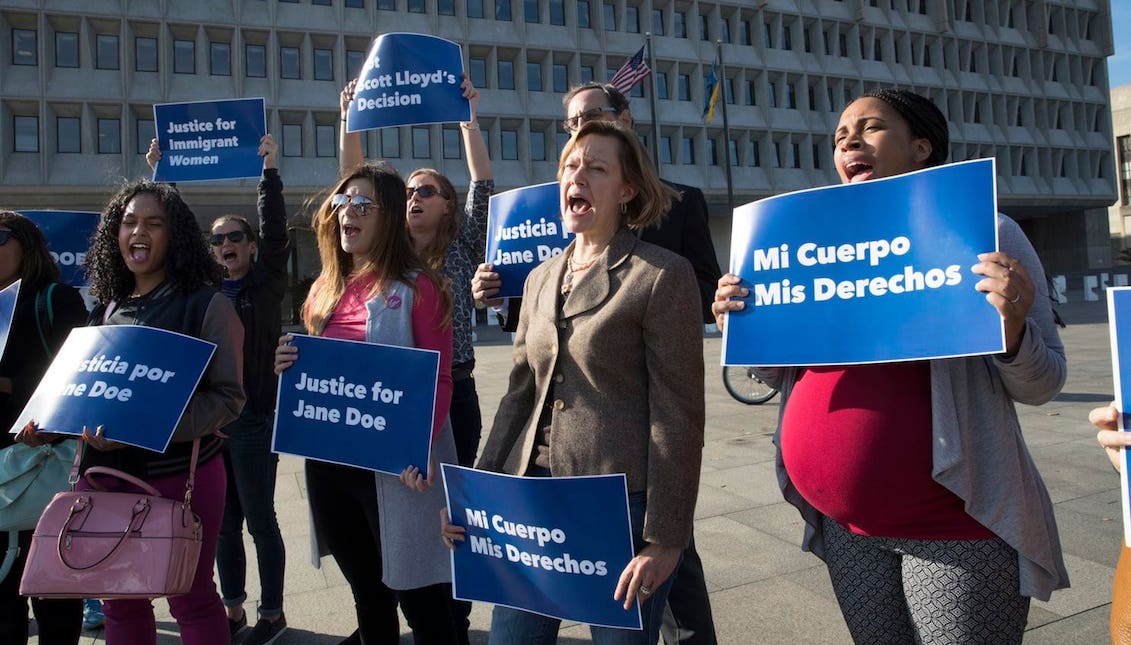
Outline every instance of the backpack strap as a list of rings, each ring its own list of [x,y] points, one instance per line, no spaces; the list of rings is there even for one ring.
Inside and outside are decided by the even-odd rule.
[[[53,354],[47,341],[42,318],[41,312],[45,312],[47,320],[48,326],[54,327],[54,318],[52,296],[56,283],[51,282],[45,290],[36,293],[35,307],[37,328],[42,345],[48,357],[53,358]],[[45,304],[41,305],[41,298]]]

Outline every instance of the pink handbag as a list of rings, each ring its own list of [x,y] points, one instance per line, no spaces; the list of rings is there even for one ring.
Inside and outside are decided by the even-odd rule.
[[[184,594],[190,590],[196,572],[201,546],[201,522],[190,506],[199,447],[198,439],[193,446],[190,469],[183,501],[164,498],[149,484],[131,475],[111,468],[91,467],[85,473],[86,480],[95,490],[76,492],[73,485],[77,481],[83,448],[77,450],[70,478],[71,490],[58,493],[47,506],[35,529],[20,587],[23,596],[70,598],[152,598]],[[140,493],[106,491],[96,478],[100,475],[113,477],[131,484],[144,492]]]

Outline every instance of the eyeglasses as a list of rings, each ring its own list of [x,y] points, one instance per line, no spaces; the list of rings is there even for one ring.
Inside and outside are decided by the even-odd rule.
[[[344,194],[336,194],[331,197],[331,206],[336,210],[344,208],[353,208],[365,215],[370,208],[376,208],[378,205],[370,198],[360,195],[351,196]]]
[[[621,113],[621,110],[611,106],[604,106],[587,110],[577,115],[568,118],[562,121],[562,127],[568,132],[573,132],[580,128],[584,123],[594,120],[605,118],[601,115],[608,113],[617,116]]]
[[[410,199],[413,197],[414,193],[423,199],[427,199],[437,195],[443,195],[437,187],[427,184],[416,187],[406,186],[406,199]]]
[[[0,229],[0,246],[5,245],[13,235],[12,231],[8,229]]]
[[[234,243],[239,243],[245,240],[246,235],[244,231],[240,230],[235,230],[225,234],[221,233],[212,234],[209,239],[211,246],[218,246],[222,245],[225,239]]]

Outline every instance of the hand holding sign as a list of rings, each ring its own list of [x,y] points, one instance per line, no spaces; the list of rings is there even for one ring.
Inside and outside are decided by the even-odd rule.
[[[986,293],[986,300],[996,308],[1004,321],[1007,345],[1006,352],[1010,356],[1016,353],[1020,344],[1029,311],[1034,301],[1035,287],[1023,264],[1002,252],[979,254],[980,263],[971,268],[974,273],[985,277],[974,286],[977,290]]]

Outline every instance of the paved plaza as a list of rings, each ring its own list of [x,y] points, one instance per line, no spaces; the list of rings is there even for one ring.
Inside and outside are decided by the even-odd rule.
[[[782,501],[774,474],[771,438],[779,408],[777,398],[762,406],[744,406],[731,399],[722,387],[718,362],[721,340],[716,336],[705,341],[707,409],[706,442],[695,532],[706,573],[720,643],[813,645],[850,643],[822,562],[798,548],[803,525],[795,509]],[[1055,645],[1106,643],[1111,579],[1121,540],[1118,481],[1086,421],[1088,409],[1112,400],[1112,385],[1108,332],[1103,302],[1067,304],[1059,309],[1069,324],[1061,333],[1067,348],[1070,377],[1061,395],[1042,407],[1018,406],[1021,424],[1054,501],[1072,588],[1054,593],[1050,602],[1034,602],[1025,643]],[[307,510],[300,458],[285,457],[280,461],[276,501],[288,553],[285,608],[290,628],[277,642],[281,645],[333,645],[356,627],[350,590],[329,557],[320,570],[310,566]],[[477,382],[487,429],[505,388],[510,359],[508,339],[489,329],[477,347]],[[486,643],[490,608],[477,605],[472,615],[472,643]],[[161,645],[179,642],[164,601],[156,601]],[[588,629],[581,625],[568,625],[562,628],[560,643],[588,643]],[[249,610],[253,612],[258,593],[256,572],[249,570]],[[87,634],[82,643],[101,643],[100,634]],[[254,567],[253,547],[248,537],[249,567]],[[402,643],[412,643],[402,620]]]

